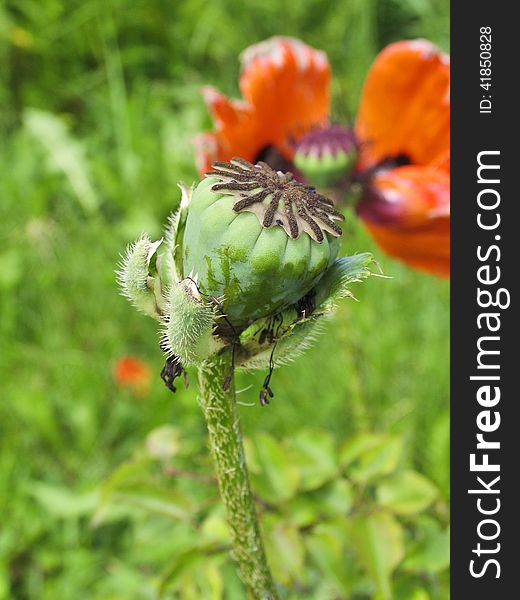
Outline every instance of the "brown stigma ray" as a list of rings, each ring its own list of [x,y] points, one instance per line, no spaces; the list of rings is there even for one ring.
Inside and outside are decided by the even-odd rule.
[[[313,240],[319,243],[323,241],[326,232],[335,237],[341,236],[342,230],[336,221],[344,221],[344,216],[335,209],[332,201],[314,190],[295,180],[292,174],[273,170],[270,166],[262,162],[254,164],[240,158],[234,158],[229,162],[215,161],[212,166],[213,170],[205,174],[219,180],[211,187],[213,191],[236,197],[236,201],[232,207],[235,212],[247,211],[255,213],[263,227],[268,228],[274,225],[280,225],[292,239],[296,239],[305,231]]]

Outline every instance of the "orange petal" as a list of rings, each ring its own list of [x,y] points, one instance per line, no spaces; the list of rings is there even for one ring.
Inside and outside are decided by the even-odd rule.
[[[202,90],[203,97],[213,118],[215,126],[215,132],[202,134],[195,138],[195,146],[197,153],[197,161],[206,171],[213,160],[229,160],[236,155],[252,161],[260,148],[258,140],[259,130],[261,126],[252,107],[245,102],[229,99],[217,90],[209,86],[205,86]]]
[[[450,177],[443,170],[430,167],[419,167],[407,166],[376,174],[358,205],[357,210],[368,230],[378,244],[387,254],[416,268],[443,277],[449,277],[450,269]]]
[[[246,49],[241,57],[242,71],[240,86],[244,97],[255,110],[275,144],[281,147],[288,146],[287,142],[292,139],[297,139],[314,127],[325,124],[328,118],[330,99],[329,91],[330,83],[330,68],[325,53],[316,50],[296,39],[283,37],[274,37]]]
[[[450,64],[449,57],[441,52],[427,40],[398,41],[386,47],[376,58],[369,72],[363,88],[356,126],[356,132],[361,144],[361,149],[358,167],[364,171],[386,158],[404,155],[414,164],[438,166],[449,169],[450,127]]]
[[[197,135],[193,139],[193,143],[195,151],[197,168],[200,174],[203,174],[211,169],[212,162],[219,159],[221,154],[218,137],[215,133],[202,133]]]
[[[277,146],[287,158],[292,157],[292,141],[297,139],[313,128],[326,123],[329,109],[330,68],[325,54],[310,47],[295,38],[274,37],[246,49],[241,56],[242,70],[240,85],[244,101],[230,100],[212,88],[207,87],[202,90],[215,124],[215,131],[198,137],[195,141],[199,166],[206,168],[210,160],[228,160],[235,156],[240,156],[253,162],[261,150],[270,145]]]

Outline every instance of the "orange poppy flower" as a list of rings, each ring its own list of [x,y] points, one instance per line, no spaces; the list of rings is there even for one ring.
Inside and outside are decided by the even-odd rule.
[[[449,58],[430,43],[424,40],[398,42],[390,45],[379,54],[369,72],[363,89],[355,130],[359,143],[357,170],[366,188],[356,208],[372,236],[387,253],[418,269],[442,276],[449,277],[450,239],[450,181],[449,168],[450,146],[450,71]]]
[[[203,87],[203,95],[215,123],[215,131],[198,135],[195,139],[197,155],[197,165],[201,173],[209,170],[214,160],[228,161],[236,155],[253,162],[267,158],[266,154],[274,150],[278,160],[290,160],[294,152],[294,142],[310,130],[327,124],[329,109],[330,67],[326,55],[296,39],[284,37],[274,37],[245,49],[240,58],[242,69],[240,83],[243,100],[231,100],[212,87]]]
[[[113,376],[116,383],[121,387],[129,389],[140,396],[146,395],[149,387],[151,376],[149,367],[141,360],[135,357],[127,356],[117,360],[113,369]]]
[[[449,277],[450,255],[450,176],[442,170],[426,166],[420,167],[410,165],[382,171],[372,177],[356,209],[371,235],[385,252],[415,268],[443,277]]]
[[[356,209],[374,239],[390,255],[416,268],[441,276],[449,276],[449,86],[450,82],[449,59],[426,40],[392,43],[377,56],[365,82],[355,127],[358,155],[353,178],[362,184],[362,194]],[[273,167],[298,173],[292,161],[296,148],[303,150],[311,136],[330,151],[341,137],[338,127],[328,127],[330,71],[326,56],[295,39],[276,37],[248,48],[241,56],[242,68],[240,86],[244,100],[230,100],[212,88],[204,88],[203,93],[215,123],[215,131],[199,135],[196,140],[198,166],[201,172],[208,171],[213,160],[228,160],[237,155],[251,161],[264,160]],[[319,158],[320,152],[314,148],[311,153]],[[351,181],[347,174],[342,183]]]

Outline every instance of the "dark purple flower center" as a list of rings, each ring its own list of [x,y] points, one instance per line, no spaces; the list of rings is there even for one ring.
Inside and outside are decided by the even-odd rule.
[[[277,171],[288,172],[294,172],[295,167],[291,160],[285,158],[275,145],[267,145],[260,150],[253,161],[254,163],[263,162],[269,165],[273,169]]]

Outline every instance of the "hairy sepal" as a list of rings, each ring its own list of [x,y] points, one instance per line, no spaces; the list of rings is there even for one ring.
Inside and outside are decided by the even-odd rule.
[[[184,366],[199,365],[206,359],[217,351],[221,345],[217,338],[213,334],[215,314],[215,307],[201,296],[195,282],[192,278],[187,278],[179,283],[171,285],[166,298],[167,305],[163,320],[162,339],[162,346],[169,356],[176,356]]]
[[[140,311],[156,319],[161,320],[165,302],[163,286],[157,268],[164,266],[158,256],[158,248],[164,243],[162,239],[153,243],[147,235],[142,235],[137,241],[129,245],[120,263],[117,273],[117,279],[121,289],[121,293]]]
[[[340,300],[353,296],[349,288],[354,283],[363,281],[372,275],[377,275],[373,270],[378,267],[371,254],[366,253],[337,259],[318,284],[309,294],[309,302],[315,304],[311,313],[305,314],[293,306],[275,316],[257,321],[244,331],[239,338],[243,352],[238,366],[245,369],[265,369],[271,365],[280,366],[292,362],[310,347],[320,333],[325,318],[331,315]]]
[[[188,212],[188,207],[194,190],[194,186],[189,187],[181,181],[178,185],[181,190],[181,200],[178,210],[170,216],[166,229],[165,238],[172,264],[176,281],[181,281],[184,276],[183,262],[182,258],[183,252],[183,240]]]
[[[379,268],[371,253],[363,253],[354,255],[340,258],[335,261],[330,268],[324,275],[315,289],[315,293],[316,311],[326,313],[332,311],[337,305],[340,300],[353,296],[350,290],[351,284],[361,282],[374,275],[382,276],[376,272]]]
[[[322,315],[315,315],[305,318],[297,319],[293,309],[293,322],[284,327],[273,341],[261,345],[251,340],[245,347],[247,352],[238,367],[246,370],[253,369],[268,369],[271,364],[275,367],[290,364],[310,348],[322,329]]]

